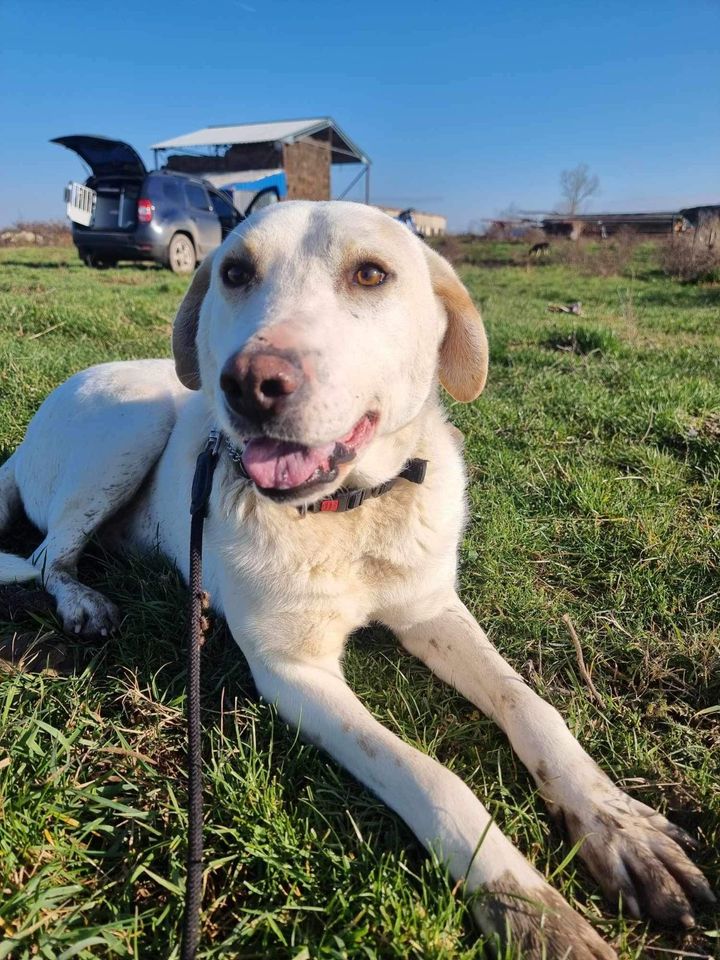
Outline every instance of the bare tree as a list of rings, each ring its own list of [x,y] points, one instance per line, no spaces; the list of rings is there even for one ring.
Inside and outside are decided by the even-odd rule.
[[[571,169],[562,171],[560,175],[560,183],[563,212],[572,215],[580,212],[588,199],[598,193],[600,185],[598,177],[591,173],[587,164],[582,163]]]

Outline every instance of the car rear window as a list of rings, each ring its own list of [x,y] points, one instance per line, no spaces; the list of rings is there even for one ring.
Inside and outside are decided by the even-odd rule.
[[[202,210],[209,210],[209,205],[208,198],[205,190],[201,185],[193,183],[186,183],[185,186],[186,195],[189,203],[194,208]]]

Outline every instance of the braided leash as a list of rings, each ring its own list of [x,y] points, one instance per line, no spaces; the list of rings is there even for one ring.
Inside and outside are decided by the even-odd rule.
[[[202,888],[203,845],[202,840],[202,772],[200,694],[201,651],[208,627],[206,616],[210,601],[202,586],[202,559],[203,531],[214,473],[219,457],[222,434],[212,429],[205,447],[197,459],[192,485],[189,580],[190,592],[190,623],[188,635],[187,712],[188,744],[187,768],[188,772],[188,835],[186,892],[182,929],[181,960],[194,960],[199,939],[199,928]],[[303,517],[308,512],[343,512],[357,508],[368,498],[380,497],[391,489],[399,478],[421,485],[425,478],[427,461],[418,459],[409,460],[398,476],[372,489],[342,490],[307,507],[298,508]],[[243,476],[248,477],[242,464],[242,452],[237,450],[226,440],[227,450],[232,460],[238,465]]]
[[[205,448],[198,457],[192,487],[189,579],[190,583],[190,622],[188,638],[187,711],[188,741],[188,838],[186,895],[182,929],[181,960],[194,960],[199,938],[200,909],[202,897],[202,777],[200,691],[201,650],[208,626],[206,615],[210,600],[202,588],[202,546],[203,528],[212,485],[212,481],[219,454],[220,433],[212,430]]]

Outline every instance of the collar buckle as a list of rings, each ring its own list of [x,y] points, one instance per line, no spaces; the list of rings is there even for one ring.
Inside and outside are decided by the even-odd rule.
[[[416,484],[423,484],[426,476],[428,460],[416,458],[409,461],[399,476],[400,477]]]

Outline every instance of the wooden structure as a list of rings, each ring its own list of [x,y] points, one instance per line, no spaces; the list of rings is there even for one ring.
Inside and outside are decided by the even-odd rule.
[[[345,191],[345,195],[363,176],[365,180],[365,199],[369,202],[370,159],[341,129],[331,117],[310,119],[209,127],[154,144],[156,168],[163,159],[168,168],[204,177],[221,188],[252,173],[255,180],[281,173],[285,175],[288,199],[328,200],[331,196],[331,166],[337,164],[359,164],[361,170]]]

